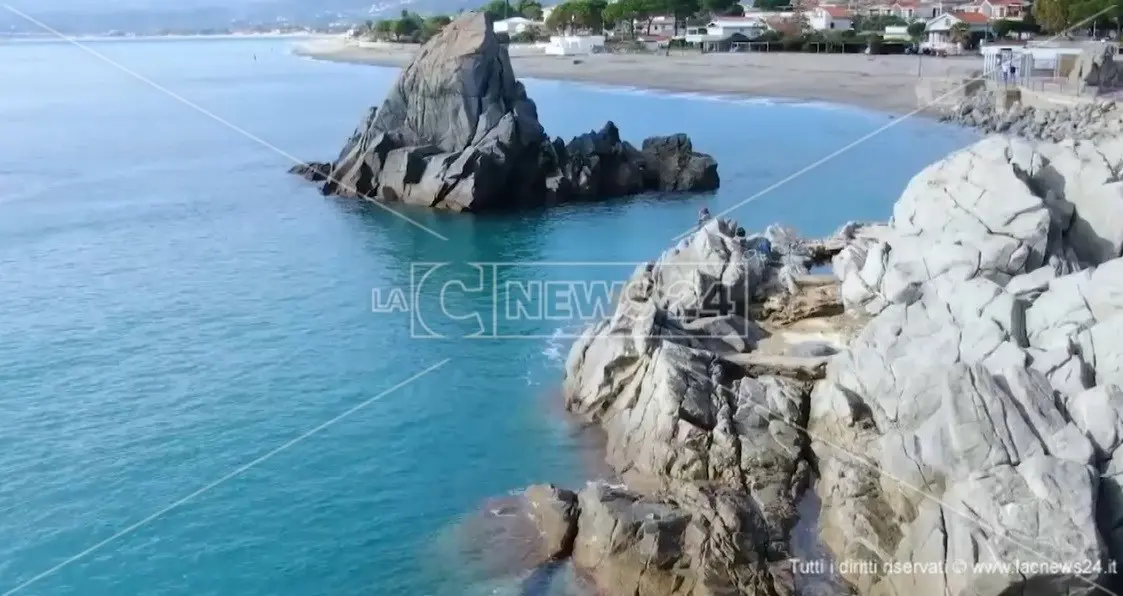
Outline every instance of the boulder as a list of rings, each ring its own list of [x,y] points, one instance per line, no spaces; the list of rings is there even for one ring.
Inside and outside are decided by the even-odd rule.
[[[647,138],[642,145],[642,152],[647,163],[651,165],[650,183],[655,189],[663,191],[698,191],[715,190],[719,185],[716,161],[710,156],[694,152],[691,140],[684,134]]]
[[[380,107],[370,109],[333,163],[300,164],[289,171],[322,184],[322,193],[393,203],[398,202],[446,210],[474,212],[510,210],[578,200],[605,199],[656,190],[683,191],[714,190],[719,184],[714,158],[694,151],[686,135],[650,138],[643,145],[653,149],[646,153],[621,140],[615,125],[609,121],[601,130],[579,136],[567,144],[549,138],[538,121],[537,108],[513,73],[507,49],[494,34],[490,17],[483,13],[468,13],[452,22],[423,46],[410,64],[405,67]]]
[[[1016,280],[1012,290],[1029,295],[1039,291],[1045,281],[1123,255],[1123,187],[1114,174],[1123,164],[1123,141],[1112,139],[1034,145],[1019,139],[991,137],[935,163],[913,178],[895,207],[891,223],[850,244],[834,261],[834,272],[842,281],[843,304],[875,315],[890,304],[906,304],[917,299],[922,284],[937,277],[948,276],[963,280],[983,277],[1004,286]]]
[[[674,501],[649,498],[630,490],[594,483],[579,493],[581,520],[573,555],[574,564],[594,581],[599,594],[659,596],[722,596],[738,594],[765,596],[791,596],[792,579],[788,561],[762,552],[744,549],[743,539],[759,521],[754,518],[752,506],[735,492],[697,489],[678,495]]]
[[[807,262],[824,256],[791,234],[771,245],[755,243],[733,221],[717,219],[706,222],[657,260],[636,270],[612,315],[585,331],[569,352],[564,389],[567,409],[605,431],[606,459],[628,488],[594,487],[582,491],[574,562],[593,577],[604,594],[657,594],[702,596],[724,594],[792,594],[790,537],[797,513],[796,501],[811,477],[805,433],[809,385],[799,366],[785,366],[783,356],[756,356],[762,342],[785,327],[770,321],[768,330],[754,316],[766,301],[789,292],[781,273],[791,268],[807,269]],[[655,555],[659,564],[645,563]]]
[[[530,513],[542,535],[547,556],[554,560],[568,558],[572,552],[577,530],[578,512],[577,495],[571,491],[559,488],[552,485],[534,485],[526,488],[525,495],[530,507]]]
[[[823,538],[836,557],[946,566],[992,562],[1077,560],[1104,561],[1109,557],[1097,529],[1096,514],[1100,482],[1090,441],[1055,400],[1049,378],[1030,366],[1018,322],[1020,309],[1017,300],[988,279],[960,280],[935,280],[916,302],[887,306],[829,366],[827,378],[817,386],[811,398],[810,433],[820,464]],[[1052,593],[1090,593],[1099,576],[1089,571],[1054,577],[1048,573],[895,573],[887,567],[885,573],[848,576],[861,593],[880,594],[1015,593],[1050,581]]]
[[[862,594],[1035,593],[1091,594],[1109,579],[1108,562],[1123,556],[1123,464],[1118,460],[1123,404],[1123,270],[1120,252],[1123,224],[1116,211],[1114,171],[1123,163],[1123,146],[1112,138],[1036,145],[1007,138],[989,138],[930,167],[915,178],[896,205],[890,226],[857,236],[834,260],[847,307],[875,315],[845,351],[833,357],[810,399],[811,450],[819,461],[823,538],[836,558],[910,562],[945,569],[958,562],[968,567],[956,573],[899,573],[882,566],[881,572],[846,577]],[[980,571],[979,563],[1012,562],[1089,561],[1087,565],[1051,573],[1042,568]]]
[[[1116,87],[1120,81],[1120,70],[1115,61],[1115,53],[1107,42],[1092,42],[1085,46],[1069,75],[1070,82],[1105,89]]]

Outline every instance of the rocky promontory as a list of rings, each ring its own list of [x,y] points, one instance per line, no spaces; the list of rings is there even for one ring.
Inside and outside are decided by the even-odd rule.
[[[962,91],[971,91],[961,100],[943,110],[940,116],[941,120],[975,128],[985,133],[996,133],[1054,142],[1066,140],[1090,140],[1111,138],[1123,134],[1123,111],[1118,110],[1114,100],[1102,100],[1076,95],[1053,97],[1062,101],[1028,101],[1029,96],[1038,93],[1032,89],[990,81],[988,85],[962,85]],[[1071,71],[1067,82],[1069,90],[1084,89],[1102,94],[1117,90],[1123,81],[1123,71],[1115,61],[1115,50],[1104,42],[1093,42],[1085,47]],[[1007,92],[1021,100],[1009,101],[998,101]],[[984,83],[980,73],[973,83]],[[1041,92],[1041,97],[1049,97],[1056,94]]]
[[[711,156],[696,152],[685,134],[647,138],[639,149],[622,139],[613,122],[569,141],[548,137],[538,119],[537,108],[513,73],[507,49],[493,32],[490,17],[483,13],[466,13],[429,40],[400,75],[381,106],[370,110],[334,162],[316,162],[297,165],[290,171],[322,184],[322,193],[458,211],[498,211],[631,195],[649,191],[709,191],[719,187],[717,164]]]
[[[995,136],[953,154],[918,173],[901,195],[887,224],[849,224],[824,241],[805,241],[779,226],[751,235],[729,220],[710,220],[652,262],[637,268],[613,315],[586,330],[570,351],[564,385],[565,406],[607,435],[606,457],[621,483],[594,482],[574,492],[547,486],[527,493],[553,558],[566,558],[605,595],[700,596],[797,594],[807,582],[792,541],[801,502],[812,489],[821,507],[814,533],[836,561],[851,564],[827,593],[924,596],[979,594],[1094,594],[1117,589],[1113,569],[1123,550],[1123,184],[1123,139],[1045,143]],[[830,260],[832,275],[813,275],[814,265]]]

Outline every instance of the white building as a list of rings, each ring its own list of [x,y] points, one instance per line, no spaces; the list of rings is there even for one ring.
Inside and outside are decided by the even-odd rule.
[[[901,41],[906,42],[911,41],[912,37],[909,35],[907,26],[888,26],[884,28],[883,39],[886,41]]]
[[[839,6],[820,6],[806,13],[809,26],[814,30],[822,31],[827,30],[847,30],[852,28],[852,13],[846,8]]]
[[[721,39],[725,39],[734,34],[740,34],[752,39],[761,35],[769,28],[761,19],[750,17],[718,17],[706,25],[706,31],[708,35]]]
[[[562,56],[591,54],[604,46],[605,42],[605,36],[587,36],[565,35],[563,36],[551,36],[549,41],[543,48],[545,53],[549,55],[557,55]]]
[[[982,0],[963,9],[976,12],[986,15],[990,20],[1022,20],[1027,12],[1026,4],[1021,0]]]
[[[514,17],[502,20],[498,20],[493,23],[493,31],[498,34],[502,34],[513,35],[522,33],[534,26],[538,24],[534,21],[523,17]]]
[[[984,33],[990,31],[989,21],[985,15],[977,12],[950,12],[941,15],[927,22],[925,31],[926,41],[921,45],[930,49],[953,51],[962,50],[952,38],[951,31],[953,27],[959,23],[966,23],[969,33]]]

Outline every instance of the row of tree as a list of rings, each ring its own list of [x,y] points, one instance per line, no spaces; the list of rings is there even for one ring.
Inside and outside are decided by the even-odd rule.
[[[403,10],[398,19],[384,19],[376,21],[366,21],[364,28],[358,32],[363,38],[378,40],[409,41],[424,41],[436,34],[451,21],[451,17],[444,15],[437,15],[426,17]]]
[[[1059,33],[1075,30],[1079,32],[1098,30],[1123,30],[1123,0],[1035,0],[1033,7],[1033,18],[1046,32]]]
[[[673,17],[676,32],[696,16],[742,15],[743,11],[736,0],[620,0],[610,3],[606,0],[569,0],[554,7],[545,20],[545,28],[557,32],[612,29],[619,24],[624,24],[633,38],[637,32],[634,25],[648,32],[656,15]],[[1123,0],[1036,0],[1033,5],[1033,12],[1020,21],[1000,20],[991,23],[995,36],[1002,37],[1018,33],[1034,33],[1042,30],[1053,33],[1069,31],[1123,30]],[[399,18],[367,22],[362,36],[372,39],[403,41],[424,41],[438,32],[452,20],[448,15],[424,16],[403,10]],[[538,0],[492,0],[480,9],[498,20],[518,16],[541,22],[544,12],[542,5]],[[923,32],[923,23],[910,24],[898,16],[859,17],[853,19],[853,28],[858,31],[882,31],[888,26],[908,26],[910,35],[917,39]],[[766,10],[791,10],[790,0],[756,0],[755,5]],[[805,19],[797,18],[788,35],[801,35],[806,28]],[[521,37],[535,38],[541,33],[533,29]]]
[[[364,38],[376,40],[390,40],[404,42],[423,42],[437,33],[446,25],[451,22],[452,17],[445,15],[423,16],[403,9],[398,19],[367,20],[358,34]],[[541,3],[535,0],[518,0],[514,3],[503,0],[493,0],[479,9],[498,20],[519,16],[536,21],[541,20],[544,11]]]

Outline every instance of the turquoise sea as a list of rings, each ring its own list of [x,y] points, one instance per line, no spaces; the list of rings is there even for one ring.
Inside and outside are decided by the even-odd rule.
[[[478,218],[416,211],[408,213],[434,235],[375,207],[324,197],[287,171],[288,155],[310,159],[333,158],[369,104],[379,102],[396,74],[392,69],[315,62],[291,56],[284,40],[100,41],[84,49],[64,43],[12,43],[0,47],[0,525],[0,593],[53,595],[292,595],[461,596],[507,593],[524,571],[496,560],[510,552],[471,528],[490,500],[537,481],[576,485],[595,472],[595,448],[559,413],[557,395],[570,320],[547,316],[505,322],[501,338],[461,336],[469,318],[433,322],[446,337],[422,339],[410,314],[373,313],[372,290],[385,302],[395,288],[409,288],[421,263],[510,263],[491,280],[623,278],[631,269],[596,265],[652,259],[693,222],[700,207],[721,212],[890,122],[886,115],[845,107],[648,94],[547,81],[527,82],[548,132],[569,137],[614,119],[627,138],[682,131],[719,161],[723,187],[715,195],[641,198],[513,216]],[[926,163],[972,140],[968,132],[918,119],[901,122],[732,213],[749,230],[780,220],[808,234],[826,234],[847,220],[885,218],[905,182]],[[491,313],[492,294],[465,288],[444,295],[426,286],[424,300],[445,299],[443,314]]]

